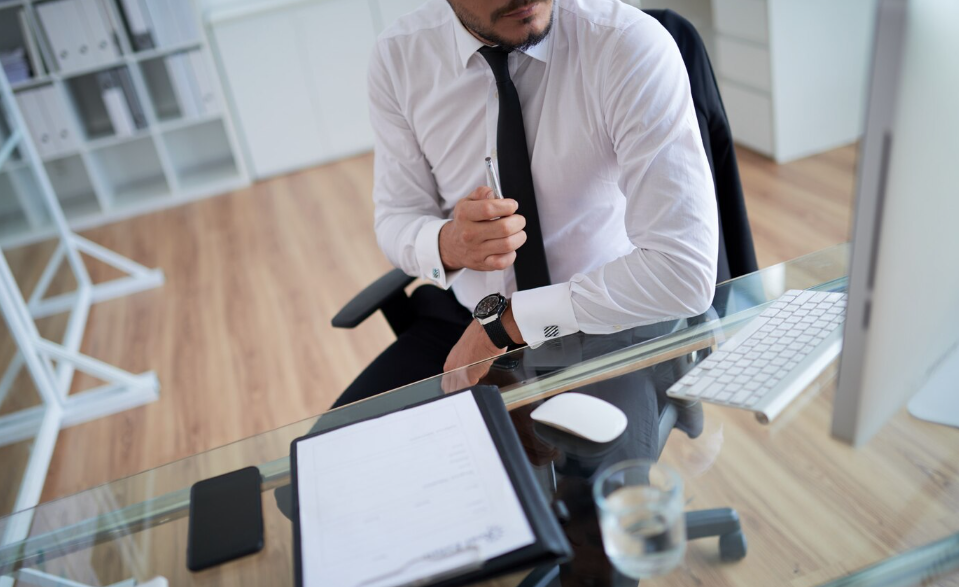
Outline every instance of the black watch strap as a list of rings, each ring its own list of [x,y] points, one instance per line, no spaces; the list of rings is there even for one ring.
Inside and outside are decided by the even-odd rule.
[[[504,327],[501,318],[497,318],[497,319],[488,323],[483,325],[486,332],[495,347],[500,348],[505,348],[515,344],[509,336]]]

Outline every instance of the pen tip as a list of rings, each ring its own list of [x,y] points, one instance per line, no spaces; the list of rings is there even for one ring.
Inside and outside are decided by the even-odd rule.
[[[491,157],[486,157],[485,160],[487,162],[491,162]]]

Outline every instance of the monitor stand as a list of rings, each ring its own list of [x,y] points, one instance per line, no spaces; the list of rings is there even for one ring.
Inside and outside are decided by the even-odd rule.
[[[916,418],[936,423],[955,427],[959,427],[959,343],[957,343],[938,364],[933,367],[934,371],[926,382],[908,403],[908,411]]]

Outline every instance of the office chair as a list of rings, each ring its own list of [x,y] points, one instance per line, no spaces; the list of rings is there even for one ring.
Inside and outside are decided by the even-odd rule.
[[[690,80],[691,92],[705,150],[713,176],[719,213],[719,226],[720,230],[717,283],[758,270],[730,129],[713,71],[701,37],[690,22],[671,10],[645,10],[647,14],[657,19],[671,34],[676,41],[684,60]],[[382,312],[394,333],[398,335],[407,329],[412,319],[412,310],[404,288],[415,280],[398,269],[394,269],[367,287],[343,307],[332,320],[332,326],[339,328],[354,328],[378,310]]]

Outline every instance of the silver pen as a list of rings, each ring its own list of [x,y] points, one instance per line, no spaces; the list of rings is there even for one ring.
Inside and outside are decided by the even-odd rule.
[[[491,158],[489,157],[485,157],[487,181],[488,185],[493,191],[495,198],[502,199],[503,197],[498,177]]]

